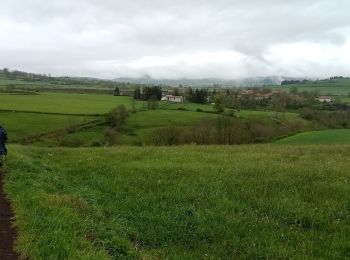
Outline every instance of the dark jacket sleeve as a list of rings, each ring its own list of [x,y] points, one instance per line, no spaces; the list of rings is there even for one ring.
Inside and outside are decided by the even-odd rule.
[[[4,141],[6,142],[8,140],[7,133],[5,129],[3,129]]]

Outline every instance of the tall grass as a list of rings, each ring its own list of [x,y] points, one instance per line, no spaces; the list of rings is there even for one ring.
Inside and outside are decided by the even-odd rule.
[[[276,141],[276,143],[283,144],[349,144],[350,142],[350,129],[328,129],[326,130],[316,131],[312,131],[301,133],[285,138]]]
[[[234,147],[224,146],[219,147],[191,146],[167,148],[144,147],[140,148],[133,147],[86,149],[51,149],[11,146],[6,168],[6,190],[14,206],[19,234],[17,248],[22,254],[34,259],[129,259],[133,258],[154,259],[233,259],[237,258],[252,259],[262,258],[281,259],[289,258],[302,259],[310,258],[341,259],[350,257],[350,209],[349,204],[350,184],[350,146],[288,146],[255,145]]]

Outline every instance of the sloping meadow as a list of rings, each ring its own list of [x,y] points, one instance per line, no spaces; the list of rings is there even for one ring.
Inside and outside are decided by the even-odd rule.
[[[19,234],[17,248],[21,254],[33,259],[130,259],[135,258],[154,259],[165,258],[172,259],[297,258],[350,258],[350,201],[350,146],[310,146],[253,145],[247,146],[128,147],[87,149],[37,148],[10,145],[6,168],[6,190],[14,206]]]

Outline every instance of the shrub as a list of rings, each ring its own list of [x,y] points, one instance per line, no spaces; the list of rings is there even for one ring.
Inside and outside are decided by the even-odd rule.
[[[128,112],[125,106],[124,105],[120,105],[109,112],[106,116],[106,121],[109,126],[116,129],[119,129],[124,122],[128,115]]]
[[[176,128],[172,127],[165,127],[167,128],[162,128],[155,131],[152,136],[151,139],[152,143],[156,145],[177,145],[181,143],[181,136],[182,132],[181,129]]]
[[[104,132],[104,140],[106,145],[115,145],[117,142],[118,132],[113,128],[108,127]]]

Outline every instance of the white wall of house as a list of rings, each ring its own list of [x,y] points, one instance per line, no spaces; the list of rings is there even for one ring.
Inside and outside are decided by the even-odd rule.
[[[329,103],[333,101],[332,97],[319,97],[319,102],[324,103]]]
[[[184,102],[184,98],[181,96],[174,96],[169,95],[162,97],[161,101],[162,100],[163,101],[167,101],[177,103],[182,103]]]

